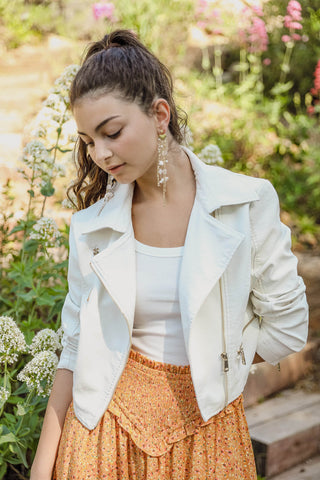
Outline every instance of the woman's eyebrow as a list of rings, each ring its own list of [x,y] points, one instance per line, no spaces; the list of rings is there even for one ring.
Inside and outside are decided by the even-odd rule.
[[[110,121],[115,118],[117,118],[121,115],[114,115],[112,116],[107,118],[100,123],[99,123],[95,129],[96,134],[104,125]],[[80,135],[82,135],[89,136],[86,133],[78,131],[79,136]]]

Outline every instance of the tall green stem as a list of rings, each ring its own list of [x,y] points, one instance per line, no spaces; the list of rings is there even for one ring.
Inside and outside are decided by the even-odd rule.
[[[55,144],[53,148],[54,153],[53,154],[53,165],[55,165],[57,154],[58,146],[62,130],[62,128],[63,122],[60,122],[59,126],[57,129],[57,136]],[[43,217],[44,213],[47,196],[44,196],[44,199],[42,204],[41,215],[39,216]],[[65,113],[67,109],[66,109],[64,113]]]
[[[281,84],[285,83],[286,77],[288,73],[290,70],[290,62],[293,49],[293,43],[289,41],[286,45],[286,48],[284,57],[281,68],[280,80],[279,80]]]
[[[222,64],[221,60],[222,56],[222,52],[220,47],[215,47],[214,50],[214,65],[213,72],[215,80],[215,85],[217,90],[222,91]]]
[[[239,83],[242,84],[246,79],[248,67],[247,57],[247,53],[245,49],[243,47],[240,51],[240,66]]]

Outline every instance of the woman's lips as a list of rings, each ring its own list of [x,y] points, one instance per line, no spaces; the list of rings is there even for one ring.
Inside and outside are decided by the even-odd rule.
[[[114,174],[118,172],[125,164],[124,163],[116,166],[110,167],[109,166],[108,171],[113,174]]]

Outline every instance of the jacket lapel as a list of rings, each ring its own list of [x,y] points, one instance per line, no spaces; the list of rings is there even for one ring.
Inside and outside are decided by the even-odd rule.
[[[204,211],[197,198],[196,198],[189,222],[188,230],[185,243],[184,256],[182,261],[179,286],[179,294],[181,313],[184,328],[191,324],[209,293],[222,275],[238,247],[244,238],[243,234],[234,230],[220,222]]]
[[[182,320],[186,337],[188,339],[189,329],[201,306],[226,269],[236,251],[244,238],[242,233],[214,218],[214,211],[225,206],[244,204],[258,199],[257,193],[247,186],[247,178],[243,175],[236,174],[221,168],[205,165],[190,149],[184,148],[190,160],[196,179],[196,196],[194,206],[191,213],[185,243],[184,255],[181,267],[179,286],[179,295]]]
[[[130,230],[125,233],[109,247],[104,250],[93,258],[91,262],[91,266],[118,307],[121,312],[125,317],[127,321],[129,332],[131,332],[133,327],[136,295],[136,285],[135,244],[133,232],[134,231]]]
[[[133,185],[118,184],[114,196],[101,211],[102,199],[92,206],[92,210],[84,228],[82,232],[87,238],[87,242],[93,244],[93,239],[102,237],[106,239],[107,245],[105,248],[93,257],[90,264],[93,269],[127,321],[129,332],[132,331],[134,316],[136,294],[135,249],[134,235],[132,225],[131,216],[131,212],[133,189]]]

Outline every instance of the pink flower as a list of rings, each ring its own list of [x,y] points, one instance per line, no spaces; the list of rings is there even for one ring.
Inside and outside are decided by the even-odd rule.
[[[289,29],[290,27],[290,29],[301,30],[303,28],[301,24],[302,23],[296,22],[291,22]]]
[[[198,0],[197,6],[195,12],[197,22],[197,26],[204,32],[209,35],[223,35],[223,31],[218,27],[222,23],[220,10],[214,7],[214,0]]]
[[[268,42],[268,35],[266,30],[266,26],[264,20],[260,18],[263,13],[261,7],[254,6],[251,8],[245,7],[242,11],[244,22],[243,28],[238,31],[240,42],[248,48],[251,53],[260,53],[267,50]],[[254,11],[256,15],[252,15]]]
[[[299,21],[302,19],[301,12],[302,8],[300,3],[299,2],[294,0],[290,0],[287,7],[287,13],[295,20]]]
[[[267,66],[269,66],[271,63],[271,59],[270,58],[266,58],[263,60],[263,64]]]
[[[314,80],[314,88],[311,89],[310,92],[313,96],[317,96],[320,95],[320,60],[319,60],[316,67],[314,74],[315,79]]]
[[[281,40],[285,43],[287,43],[291,41],[291,37],[288,35],[283,35],[281,38]]]
[[[115,7],[113,3],[112,2],[104,3],[100,2],[102,3],[94,3],[92,6],[92,10],[94,18],[97,20],[101,18],[107,18],[112,21],[114,20],[114,11]]]
[[[267,50],[268,42],[268,36],[266,30],[265,22],[261,18],[257,17],[253,17],[252,21],[252,25],[249,31],[249,39],[251,44],[250,51],[254,53],[255,52],[262,52]]]
[[[254,13],[258,16],[262,17],[263,15],[263,11],[261,7],[262,6],[256,5],[252,5],[252,9]]]
[[[303,39],[300,35],[295,32],[295,30],[300,30],[303,28],[300,22],[302,19],[301,10],[302,10],[301,6],[299,2],[295,0],[290,0],[287,6],[287,14],[284,18],[284,26],[289,29],[292,42],[293,41],[297,41]],[[288,35],[283,35],[282,40],[287,43],[290,40],[284,40],[284,38],[288,39]]]
[[[302,29],[302,26],[300,22],[294,21],[292,17],[288,15],[287,14],[284,18],[284,25],[286,28],[293,29]]]
[[[315,111],[315,107],[311,105],[307,107],[307,113],[311,116],[313,115]]]

